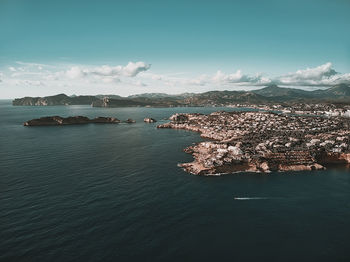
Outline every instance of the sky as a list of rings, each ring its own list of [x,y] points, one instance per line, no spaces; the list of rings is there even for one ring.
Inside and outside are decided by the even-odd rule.
[[[0,0],[0,98],[10,98],[26,96],[42,96],[60,93],[73,94],[117,94],[125,96],[132,94],[153,92],[174,94],[186,92],[202,92],[210,90],[248,90],[265,86],[272,83],[280,85],[308,89],[326,88],[339,83],[350,83],[350,0],[211,0],[178,0],[174,1],[134,0],[125,1],[89,0]]]

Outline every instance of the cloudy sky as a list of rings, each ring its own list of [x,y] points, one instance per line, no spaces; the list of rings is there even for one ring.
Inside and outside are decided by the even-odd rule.
[[[125,95],[150,92],[180,93],[187,92],[201,92],[211,90],[248,90],[261,87],[271,83],[308,89],[325,88],[338,83],[350,83],[350,0],[239,0],[223,1],[187,0],[167,1],[137,0],[129,1],[25,0],[0,0],[0,98],[50,95],[59,93],[74,94],[114,94]]]

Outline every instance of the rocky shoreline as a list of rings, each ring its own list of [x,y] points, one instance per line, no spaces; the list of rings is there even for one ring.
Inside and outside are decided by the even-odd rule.
[[[212,139],[186,148],[185,152],[192,154],[194,162],[179,164],[187,172],[197,175],[215,175],[223,173],[246,172],[260,172],[267,173],[273,171],[295,171],[324,169],[327,164],[341,164],[348,165],[350,161],[350,119],[339,117],[328,118],[317,116],[304,116],[280,114],[269,112],[216,112],[208,115],[198,114],[176,114],[170,117],[170,123],[158,125],[157,128],[165,128],[182,129],[199,132],[203,138]]]

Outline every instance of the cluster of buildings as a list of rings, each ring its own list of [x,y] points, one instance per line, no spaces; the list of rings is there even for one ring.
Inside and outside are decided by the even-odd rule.
[[[282,113],[287,114],[310,115],[315,115],[332,117],[336,116],[349,117],[350,119],[350,105],[323,103],[308,104],[304,103],[295,103],[291,104],[272,104],[274,105],[268,104],[253,105],[241,104],[235,104],[228,106],[235,108],[249,108],[266,111],[273,111]]]
[[[158,126],[162,128],[170,128],[183,129],[200,132],[202,137],[212,139],[186,149],[187,152],[192,153],[195,159],[194,163],[182,164],[188,172],[198,174],[205,174],[221,172],[246,171],[267,172],[271,170],[303,170],[322,169],[327,162],[342,163],[350,163],[350,118],[345,118],[339,115],[329,117],[310,115],[287,114],[270,112],[255,111],[253,112],[216,112],[208,115],[198,114],[176,114],[171,117],[171,122]]]

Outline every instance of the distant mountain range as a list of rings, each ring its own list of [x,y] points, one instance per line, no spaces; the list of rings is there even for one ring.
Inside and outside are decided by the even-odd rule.
[[[223,106],[233,104],[261,104],[280,103],[309,102],[329,102],[350,104],[350,86],[346,84],[340,84],[324,90],[305,91],[300,89],[279,87],[276,85],[270,85],[261,89],[250,91],[212,91],[196,94],[192,93],[188,93],[176,95],[170,95],[163,93],[148,93],[123,97],[116,95],[77,96],[69,96],[62,94],[44,97],[30,97],[18,98],[13,100],[13,105],[18,106],[44,106],[67,105],[91,105],[95,107],[131,107],[136,106],[147,107],[165,107],[188,106]]]
[[[68,96],[64,94],[58,94],[58,95],[42,97],[31,97],[17,98],[13,100],[12,104],[16,106],[46,106],[67,105],[88,105],[92,104],[92,103],[100,100],[101,99],[95,96]]]
[[[337,100],[335,101],[350,99],[350,86],[345,84],[340,84],[324,90],[320,90],[308,91],[299,89],[291,88],[283,88],[276,85],[271,85],[261,89],[252,91],[255,93],[272,99],[278,101],[297,101],[310,100],[308,99],[315,100]]]

